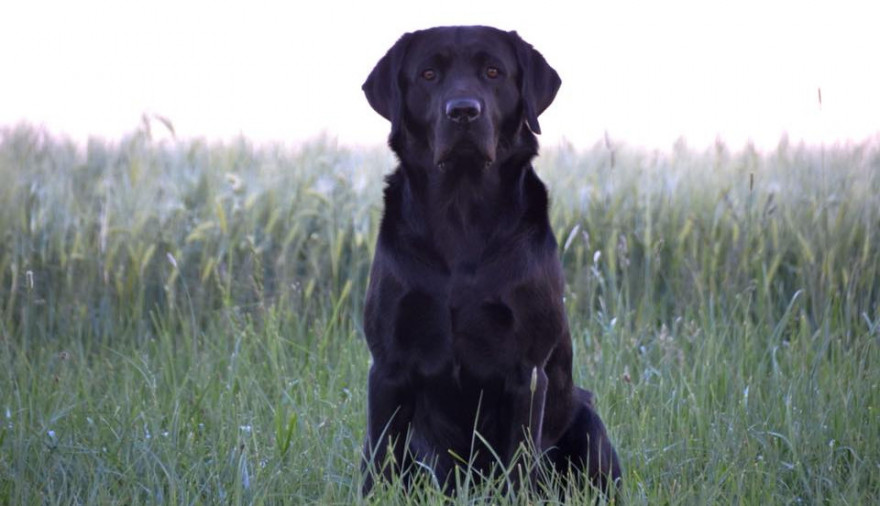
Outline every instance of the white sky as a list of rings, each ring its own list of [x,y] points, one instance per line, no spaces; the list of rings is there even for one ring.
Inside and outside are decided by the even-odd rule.
[[[115,138],[136,128],[143,112],[166,115],[182,137],[230,138],[240,133],[260,141],[301,141],[326,132],[347,144],[383,144],[389,125],[370,109],[359,88],[374,64],[404,31],[444,24],[486,24],[517,31],[540,50],[564,80],[558,97],[541,119],[544,145],[564,139],[587,148],[609,131],[610,138],[653,147],[668,147],[682,134],[692,146],[708,145],[719,136],[735,147],[751,139],[760,147],[773,147],[783,132],[810,143],[861,140],[880,131],[880,2],[873,0],[788,1],[623,1],[479,0],[323,2],[209,1],[6,0],[0,9],[0,126],[25,120],[82,140],[91,135]],[[821,110],[816,95],[820,86],[823,100]]]

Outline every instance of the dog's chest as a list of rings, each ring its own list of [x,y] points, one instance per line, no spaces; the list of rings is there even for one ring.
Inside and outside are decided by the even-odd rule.
[[[497,259],[487,262],[485,248],[464,248],[450,258],[450,274],[443,282],[428,293],[414,290],[403,297],[397,311],[396,335],[403,350],[408,350],[410,360],[421,375],[430,376],[463,370],[484,378],[501,374],[514,364],[516,321],[516,311],[511,301],[515,277],[511,275],[511,265]],[[516,263],[516,254],[507,259],[512,264]],[[421,298],[418,304],[410,303]]]
[[[421,257],[423,249],[412,257],[431,259],[419,267],[420,275],[408,276],[395,309],[394,337],[397,342],[392,348],[407,355],[406,360],[419,376],[435,376],[463,371],[478,372],[477,377],[500,376],[514,363],[516,321],[516,311],[511,299],[527,263],[526,234],[519,231],[516,212],[499,212],[503,208],[486,188],[470,191],[464,189],[445,200],[433,200],[428,212],[410,217],[417,225],[409,229],[413,233],[406,238],[408,243],[426,245],[434,255]]]

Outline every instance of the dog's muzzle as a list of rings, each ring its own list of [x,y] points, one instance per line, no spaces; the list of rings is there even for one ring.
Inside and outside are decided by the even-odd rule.
[[[484,167],[494,161],[496,154],[496,139],[494,127],[486,114],[485,106],[480,99],[465,96],[448,99],[441,106],[441,114],[434,130],[434,161],[441,169],[450,162]]]

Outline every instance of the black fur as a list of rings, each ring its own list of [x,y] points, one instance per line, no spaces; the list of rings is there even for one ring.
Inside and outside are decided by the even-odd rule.
[[[365,331],[373,362],[369,375],[367,433],[365,447],[365,494],[373,487],[374,473],[387,477],[395,471],[409,477],[413,458],[430,467],[444,488],[452,490],[451,472],[459,463],[455,456],[470,459],[473,467],[487,474],[494,463],[493,452],[508,464],[522,443],[529,443],[561,471],[585,474],[600,488],[620,481],[619,463],[588,391],[573,386],[571,342],[563,305],[563,278],[555,239],[548,220],[548,193],[530,164],[537,151],[538,116],[551,104],[562,81],[541,55],[515,33],[485,27],[442,27],[405,34],[376,65],[363,87],[370,105],[392,123],[389,144],[401,163],[387,181],[385,205],[366,301]],[[475,427],[492,451],[473,436]]]

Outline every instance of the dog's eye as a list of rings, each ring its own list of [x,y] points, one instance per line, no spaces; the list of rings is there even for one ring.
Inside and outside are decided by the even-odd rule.
[[[431,81],[435,79],[436,77],[436,71],[432,69],[426,69],[421,72],[421,77],[427,81]]]
[[[486,76],[492,79],[498,78],[500,75],[500,71],[497,67],[491,66],[489,66],[486,70]]]

